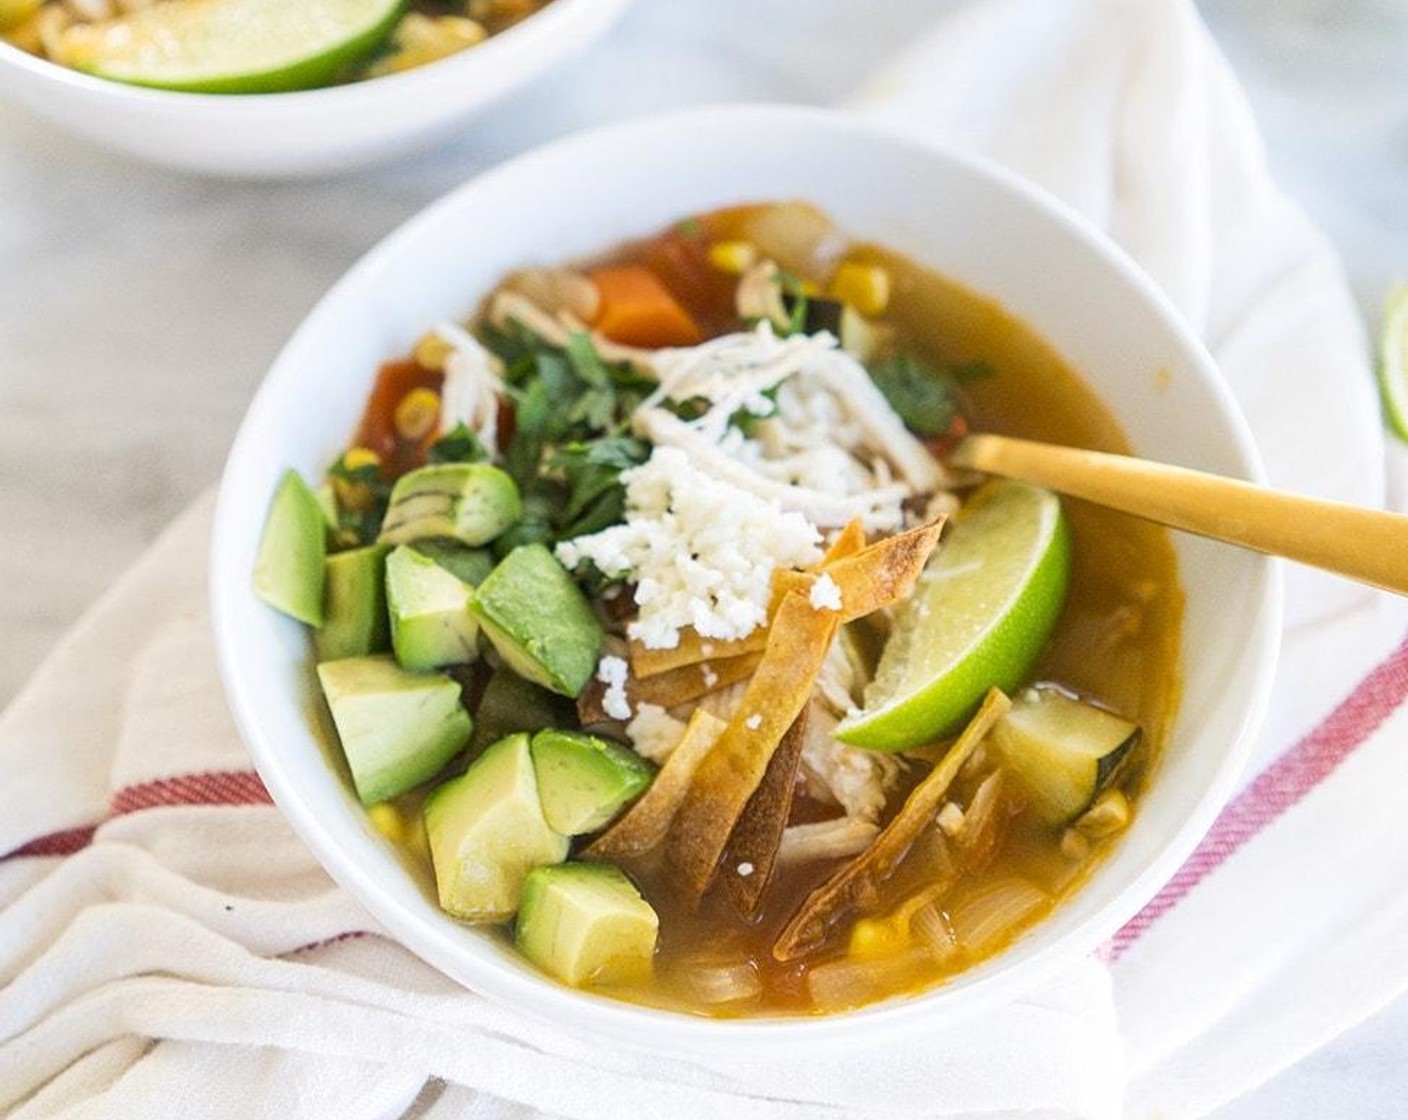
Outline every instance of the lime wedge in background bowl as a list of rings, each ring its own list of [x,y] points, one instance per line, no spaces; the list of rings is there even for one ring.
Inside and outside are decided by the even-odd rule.
[[[118,19],[71,27],[63,36],[63,64],[114,81],[176,91],[218,93],[264,93],[300,90],[328,84],[348,67],[372,54],[386,39],[403,12],[404,0],[183,0],[146,7]]]
[[[1032,486],[1011,482],[989,482],[974,493],[946,533],[910,597],[896,609],[894,627],[866,693],[864,709],[847,717],[835,731],[841,741],[873,749],[898,750],[930,742],[952,729],[974,710],[990,686],[1011,691],[1026,677],[1049,638],[1066,596],[1071,560],[1069,532],[1056,494]]]
[[[1401,440],[1408,441],[1408,285],[1400,281],[1390,290],[1381,331],[1378,361],[1378,376],[1388,426]]]

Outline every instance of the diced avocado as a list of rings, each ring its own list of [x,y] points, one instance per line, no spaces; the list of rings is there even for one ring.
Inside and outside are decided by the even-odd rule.
[[[1083,813],[1108,784],[1139,741],[1141,733],[1139,726],[1110,712],[1066,695],[1055,688],[1036,688],[1021,695],[994,728],[992,741],[1000,756],[1032,794],[1032,809],[1041,820],[1054,825],[1064,825]]]
[[[470,546],[487,544],[520,519],[524,510],[516,484],[506,472],[484,463],[452,463],[426,466],[399,477],[392,490],[379,539],[382,543],[401,544],[427,539],[448,538]]]
[[[495,562],[492,554],[486,549],[470,548],[453,541],[443,540],[425,540],[414,543],[415,550],[430,558],[471,587],[477,587],[491,572]]]
[[[471,607],[500,656],[517,674],[563,695],[575,698],[595,671],[604,634],[583,591],[543,544],[528,544],[515,549],[505,557],[479,587]]]
[[[536,965],[568,985],[579,987],[625,983],[647,977],[651,973],[659,923],[658,916],[623,873],[613,865],[598,863],[569,863],[536,869],[526,879],[515,932],[517,947]]]
[[[463,775],[440,786],[426,799],[424,814],[441,907],[450,914],[469,921],[500,921],[517,912],[524,880],[534,867],[562,861],[568,853],[569,839],[551,829],[544,819],[531,758],[529,735],[517,733],[496,742],[477,758]]]
[[[316,496],[295,470],[285,472],[275,493],[262,531],[253,577],[254,591],[265,602],[284,613],[313,626],[321,626],[324,616],[323,590],[326,528],[322,509]]]
[[[390,645],[385,584],[386,546],[372,545],[329,555],[325,560],[324,623],[314,634],[315,650],[319,661],[331,661],[382,652]]]
[[[654,767],[627,747],[581,732],[545,730],[534,736],[531,749],[545,818],[554,830],[573,836],[594,832],[609,823],[621,809],[649,786],[654,776]]]
[[[474,715],[475,728],[471,746],[478,747],[495,741],[512,732],[532,732],[575,725],[577,717],[575,705],[569,700],[527,680],[506,668],[494,672],[487,682]]]
[[[460,702],[460,684],[440,674],[413,674],[401,668],[389,655],[326,661],[316,668],[360,799],[369,805],[391,798],[434,776],[467,744],[472,730],[472,721]]]
[[[392,643],[398,662],[408,670],[421,671],[474,661],[478,654],[477,644],[478,622],[468,608],[474,590],[430,558],[407,546],[398,546],[386,560],[386,584]]]

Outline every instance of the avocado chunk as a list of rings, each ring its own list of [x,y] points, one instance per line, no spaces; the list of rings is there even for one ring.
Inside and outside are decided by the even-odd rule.
[[[471,607],[497,652],[516,673],[552,691],[575,698],[595,672],[604,634],[583,591],[543,544],[527,544],[512,550],[479,587]]]
[[[484,463],[453,463],[425,466],[401,476],[394,484],[379,538],[381,543],[402,544],[427,539],[448,538],[473,547],[489,543],[521,518],[524,509],[516,483],[506,472]]]
[[[332,661],[382,652],[388,648],[390,637],[385,589],[386,546],[373,545],[328,555],[324,568],[324,623],[314,634],[315,650],[319,661]]]
[[[545,819],[554,830],[572,836],[593,832],[607,825],[624,806],[651,785],[655,767],[626,747],[582,732],[545,730],[534,736],[531,748]]]
[[[309,625],[320,626],[324,619],[324,563],[326,544],[326,528],[323,512],[316,496],[296,471],[289,469],[283,476],[275,492],[263,528],[253,575],[254,592],[270,606]]]
[[[452,540],[418,540],[413,546],[416,551],[428,557],[471,587],[477,587],[491,572],[495,562],[492,554],[486,549],[466,547]]]
[[[531,758],[529,735],[519,734],[500,739],[475,760],[463,775],[438,787],[425,802],[424,815],[441,908],[456,917],[475,922],[500,921],[517,912],[524,881],[533,867],[562,861],[568,853],[569,839],[551,829],[544,819]]]
[[[573,988],[626,983],[650,976],[659,925],[658,916],[619,868],[603,863],[570,863],[536,869],[527,878],[514,934],[519,950],[539,967]]]
[[[1034,814],[1049,825],[1066,825],[1084,812],[1108,785],[1139,742],[1141,730],[1136,724],[1113,713],[1067,695],[1052,687],[1028,689],[993,728],[992,741],[1001,758],[1030,792]]]
[[[406,670],[421,671],[470,662],[477,658],[478,622],[468,609],[473,589],[430,558],[407,546],[398,546],[386,560],[386,583],[392,643],[398,661]]]
[[[473,723],[460,702],[460,684],[440,674],[413,674],[403,669],[389,656],[372,656],[325,662],[316,667],[360,800],[367,806],[389,799],[433,777],[468,743]]]
[[[491,743],[513,732],[532,732],[575,725],[577,717],[575,705],[569,700],[527,680],[507,669],[498,669],[487,681],[474,715],[475,728],[471,746],[478,747]]]

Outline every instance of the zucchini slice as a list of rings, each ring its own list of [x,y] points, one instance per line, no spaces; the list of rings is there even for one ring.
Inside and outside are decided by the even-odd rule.
[[[1013,702],[1012,708],[994,728],[992,742],[1005,763],[1030,791],[1034,812],[1042,820],[1056,826],[1067,824],[1086,810],[1109,783],[1137,745],[1142,733],[1138,725],[1109,711],[1071,697],[1052,687],[1029,689]]]

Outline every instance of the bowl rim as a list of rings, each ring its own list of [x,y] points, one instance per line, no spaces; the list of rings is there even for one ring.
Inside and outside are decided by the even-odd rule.
[[[639,1050],[682,1057],[723,1056],[783,1047],[831,1048],[853,1044],[861,1030],[871,1042],[932,1018],[940,1004],[949,1025],[1018,998],[1086,958],[1143,908],[1186,861],[1235,790],[1267,707],[1280,646],[1282,591],[1281,563],[1265,556],[1250,557],[1255,615],[1243,646],[1256,675],[1218,769],[1178,828],[1102,908],[1058,940],[1007,968],[999,968],[964,987],[939,986],[858,1009],[829,1015],[716,1019],[632,1004],[564,987],[523,967],[513,968],[463,957],[444,929],[400,909],[300,803],[299,793],[259,728],[256,697],[246,693],[234,659],[230,629],[236,599],[223,593],[221,558],[235,531],[227,522],[240,461],[249,454],[256,435],[250,421],[268,406],[276,373],[343,293],[458,206],[460,197],[488,179],[519,176],[536,162],[586,154],[603,138],[648,137],[653,130],[760,123],[827,131],[837,143],[881,139],[919,150],[1019,199],[1085,243],[1141,296],[1181,345],[1218,405],[1246,479],[1264,484],[1266,472],[1245,418],[1207,349],[1156,283],[1111,239],[1043,188],[983,156],[919,137],[899,126],[848,111],[763,103],[743,103],[669,111],[587,129],[533,148],[480,173],[414,215],[368,250],[317,302],[271,364],[230,450],[218,497],[210,553],[211,610],[220,670],[235,721],[274,800],[329,874],[374,912],[375,919],[416,955],[446,973],[474,991],[529,1016]]]
[[[32,54],[0,37],[0,68],[9,67],[27,73],[39,81],[71,87],[76,91],[127,103],[130,107],[189,114],[265,115],[284,114],[287,110],[333,112],[364,108],[368,102],[402,94],[411,99],[418,93],[428,94],[439,85],[506,59],[542,47],[575,27],[599,18],[609,20],[623,12],[634,0],[553,0],[545,7],[473,47],[403,72],[358,81],[299,90],[246,94],[193,92],[141,86],[98,77]]]

